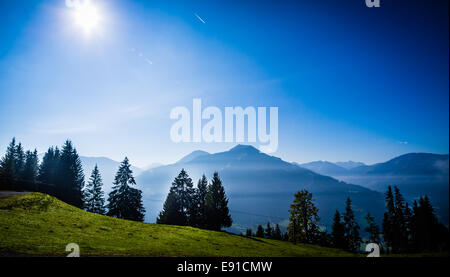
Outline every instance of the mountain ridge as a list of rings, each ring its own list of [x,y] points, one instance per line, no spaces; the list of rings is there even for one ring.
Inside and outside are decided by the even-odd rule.
[[[357,167],[366,165],[362,162],[357,162],[349,160],[350,161],[342,162],[337,162],[333,163],[343,168],[347,169],[351,169]]]
[[[324,226],[330,226],[332,215],[336,209],[343,209],[347,197],[354,199],[356,213],[362,218],[363,212],[368,210],[380,218],[382,214],[372,207],[379,207],[379,211],[383,211],[384,199],[382,194],[360,186],[341,182],[331,177],[318,174],[285,161],[280,158],[263,153],[251,146],[239,145],[226,151],[196,157],[185,162],[173,164],[152,169],[144,172],[137,177],[137,182],[144,193],[144,204],[150,213],[145,219],[150,222],[154,221],[169,190],[170,184],[182,168],[186,170],[194,183],[204,174],[210,179],[214,171],[218,171],[229,198],[229,203],[234,223],[232,231],[245,231],[245,228],[255,228],[257,224],[266,224],[268,220],[273,222],[274,218],[281,218],[277,223],[285,226],[288,218],[288,210],[294,195],[298,190],[307,189],[313,193],[323,217],[322,222]],[[259,219],[242,214],[259,214],[267,217]],[[374,203],[371,208],[368,204],[370,198]]]
[[[398,187],[401,191],[406,200],[410,202],[417,199],[421,196],[427,195],[430,199],[437,214],[440,219],[444,224],[448,224],[449,220],[449,154],[417,153],[408,153],[393,158],[385,162],[368,165],[359,166],[348,170],[342,169],[338,171],[325,167],[313,166],[309,164],[299,165],[304,166],[320,174],[331,176],[342,181],[363,186],[370,189],[381,192],[385,192],[389,185]]]

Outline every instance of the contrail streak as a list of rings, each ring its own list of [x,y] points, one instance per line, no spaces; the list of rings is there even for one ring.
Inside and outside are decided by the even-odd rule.
[[[200,16],[195,13],[194,15],[204,24],[206,24],[206,23]]]

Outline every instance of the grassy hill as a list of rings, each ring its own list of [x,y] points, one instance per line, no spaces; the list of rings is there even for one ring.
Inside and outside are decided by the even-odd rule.
[[[352,254],[339,250],[310,245],[301,244],[295,245],[291,243],[266,239],[247,238],[223,232],[210,231],[187,227],[141,223],[113,218],[89,213],[69,205],[51,196],[39,193],[29,193],[0,199],[0,254],[16,254],[62,256],[68,254],[65,250],[66,245],[73,242],[80,245],[80,255],[109,256],[220,256],[233,257],[250,256],[254,257],[301,256],[351,256]]]

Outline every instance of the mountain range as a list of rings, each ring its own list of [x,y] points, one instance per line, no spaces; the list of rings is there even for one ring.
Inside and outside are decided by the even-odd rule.
[[[146,221],[154,222],[156,217],[160,210],[173,180],[184,167],[195,183],[204,173],[209,179],[216,170],[221,178],[229,199],[229,205],[234,224],[229,230],[237,232],[244,231],[247,227],[255,228],[259,224],[266,224],[267,222],[278,223],[283,226],[287,226],[289,205],[293,202],[294,193],[302,189],[306,189],[313,193],[314,200],[320,211],[321,225],[330,228],[333,215],[337,209],[343,211],[347,196],[352,199],[356,216],[361,219],[369,212],[374,215],[380,220],[384,211],[384,198],[383,194],[358,185],[354,185],[339,181],[331,177],[322,175],[261,152],[252,146],[239,145],[227,151],[213,154],[202,151],[196,151],[186,156],[174,164],[158,167],[145,171],[136,178],[140,188],[144,191],[144,204],[147,210]]]
[[[348,161],[346,162],[336,162],[335,164],[346,169],[350,169],[355,168],[360,166],[364,166],[365,164],[361,162]]]
[[[444,155],[425,153],[410,153],[393,158],[386,162],[369,165],[362,165],[351,168],[345,168],[336,163],[322,161],[300,164],[298,166],[309,169],[317,173],[330,176],[336,179],[346,182],[363,186],[373,190],[382,192],[386,190],[388,185],[393,185],[398,186],[407,200],[411,201],[416,199],[425,194],[429,196],[436,212],[442,221],[448,225],[449,217],[449,154]]]
[[[336,210],[343,211],[346,198],[351,197],[357,219],[364,226],[363,218],[368,211],[381,223],[385,207],[384,194],[388,185],[397,185],[409,203],[424,194],[428,194],[441,221],[448,225],[448,210],[449,156],[423,153],[413,153],[400,156],[386,162],[372,165],[349,161],[337,163],[318,161],[304,164],[290,163],[276,157],[265,154],[251,146],[239,145],[227,151],[213,154],[199,150],[186,155],[174,164],[166,165],[153,164],[149,169],[132,168],[139,188],[143,191],[144,205],[147,211],[146,222],[154,222],[163,204],[173,180],[184,167],[195,184],[203,173],[210,179],[215,171],[218,171],[229,199],[230,212],[233,219],[233,225],[228,231],[241,232],[248,228],[256,228],[257,224],[278,223],[286,228],[289,215],[288,211],[295,192],[304,188],[313,193],[314,200],[320,211],[321,224],[330,229],[333,215]],[[80,156],[87,180],[93,168],[97,163],[103,178],[105,192],[109,193],[116,172],[120,163],[105,157],[88,157]]]

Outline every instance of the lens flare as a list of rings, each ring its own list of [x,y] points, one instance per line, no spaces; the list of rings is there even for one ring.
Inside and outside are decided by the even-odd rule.
[[[100,14],[97,8],[89,1],[86,0],[82,2],[77,2],[77,5],[74,5],[73,10],[74,19],[77,26],[81,27],[86,34],[91,34],[94,30],[98,29],[101,18]]]

